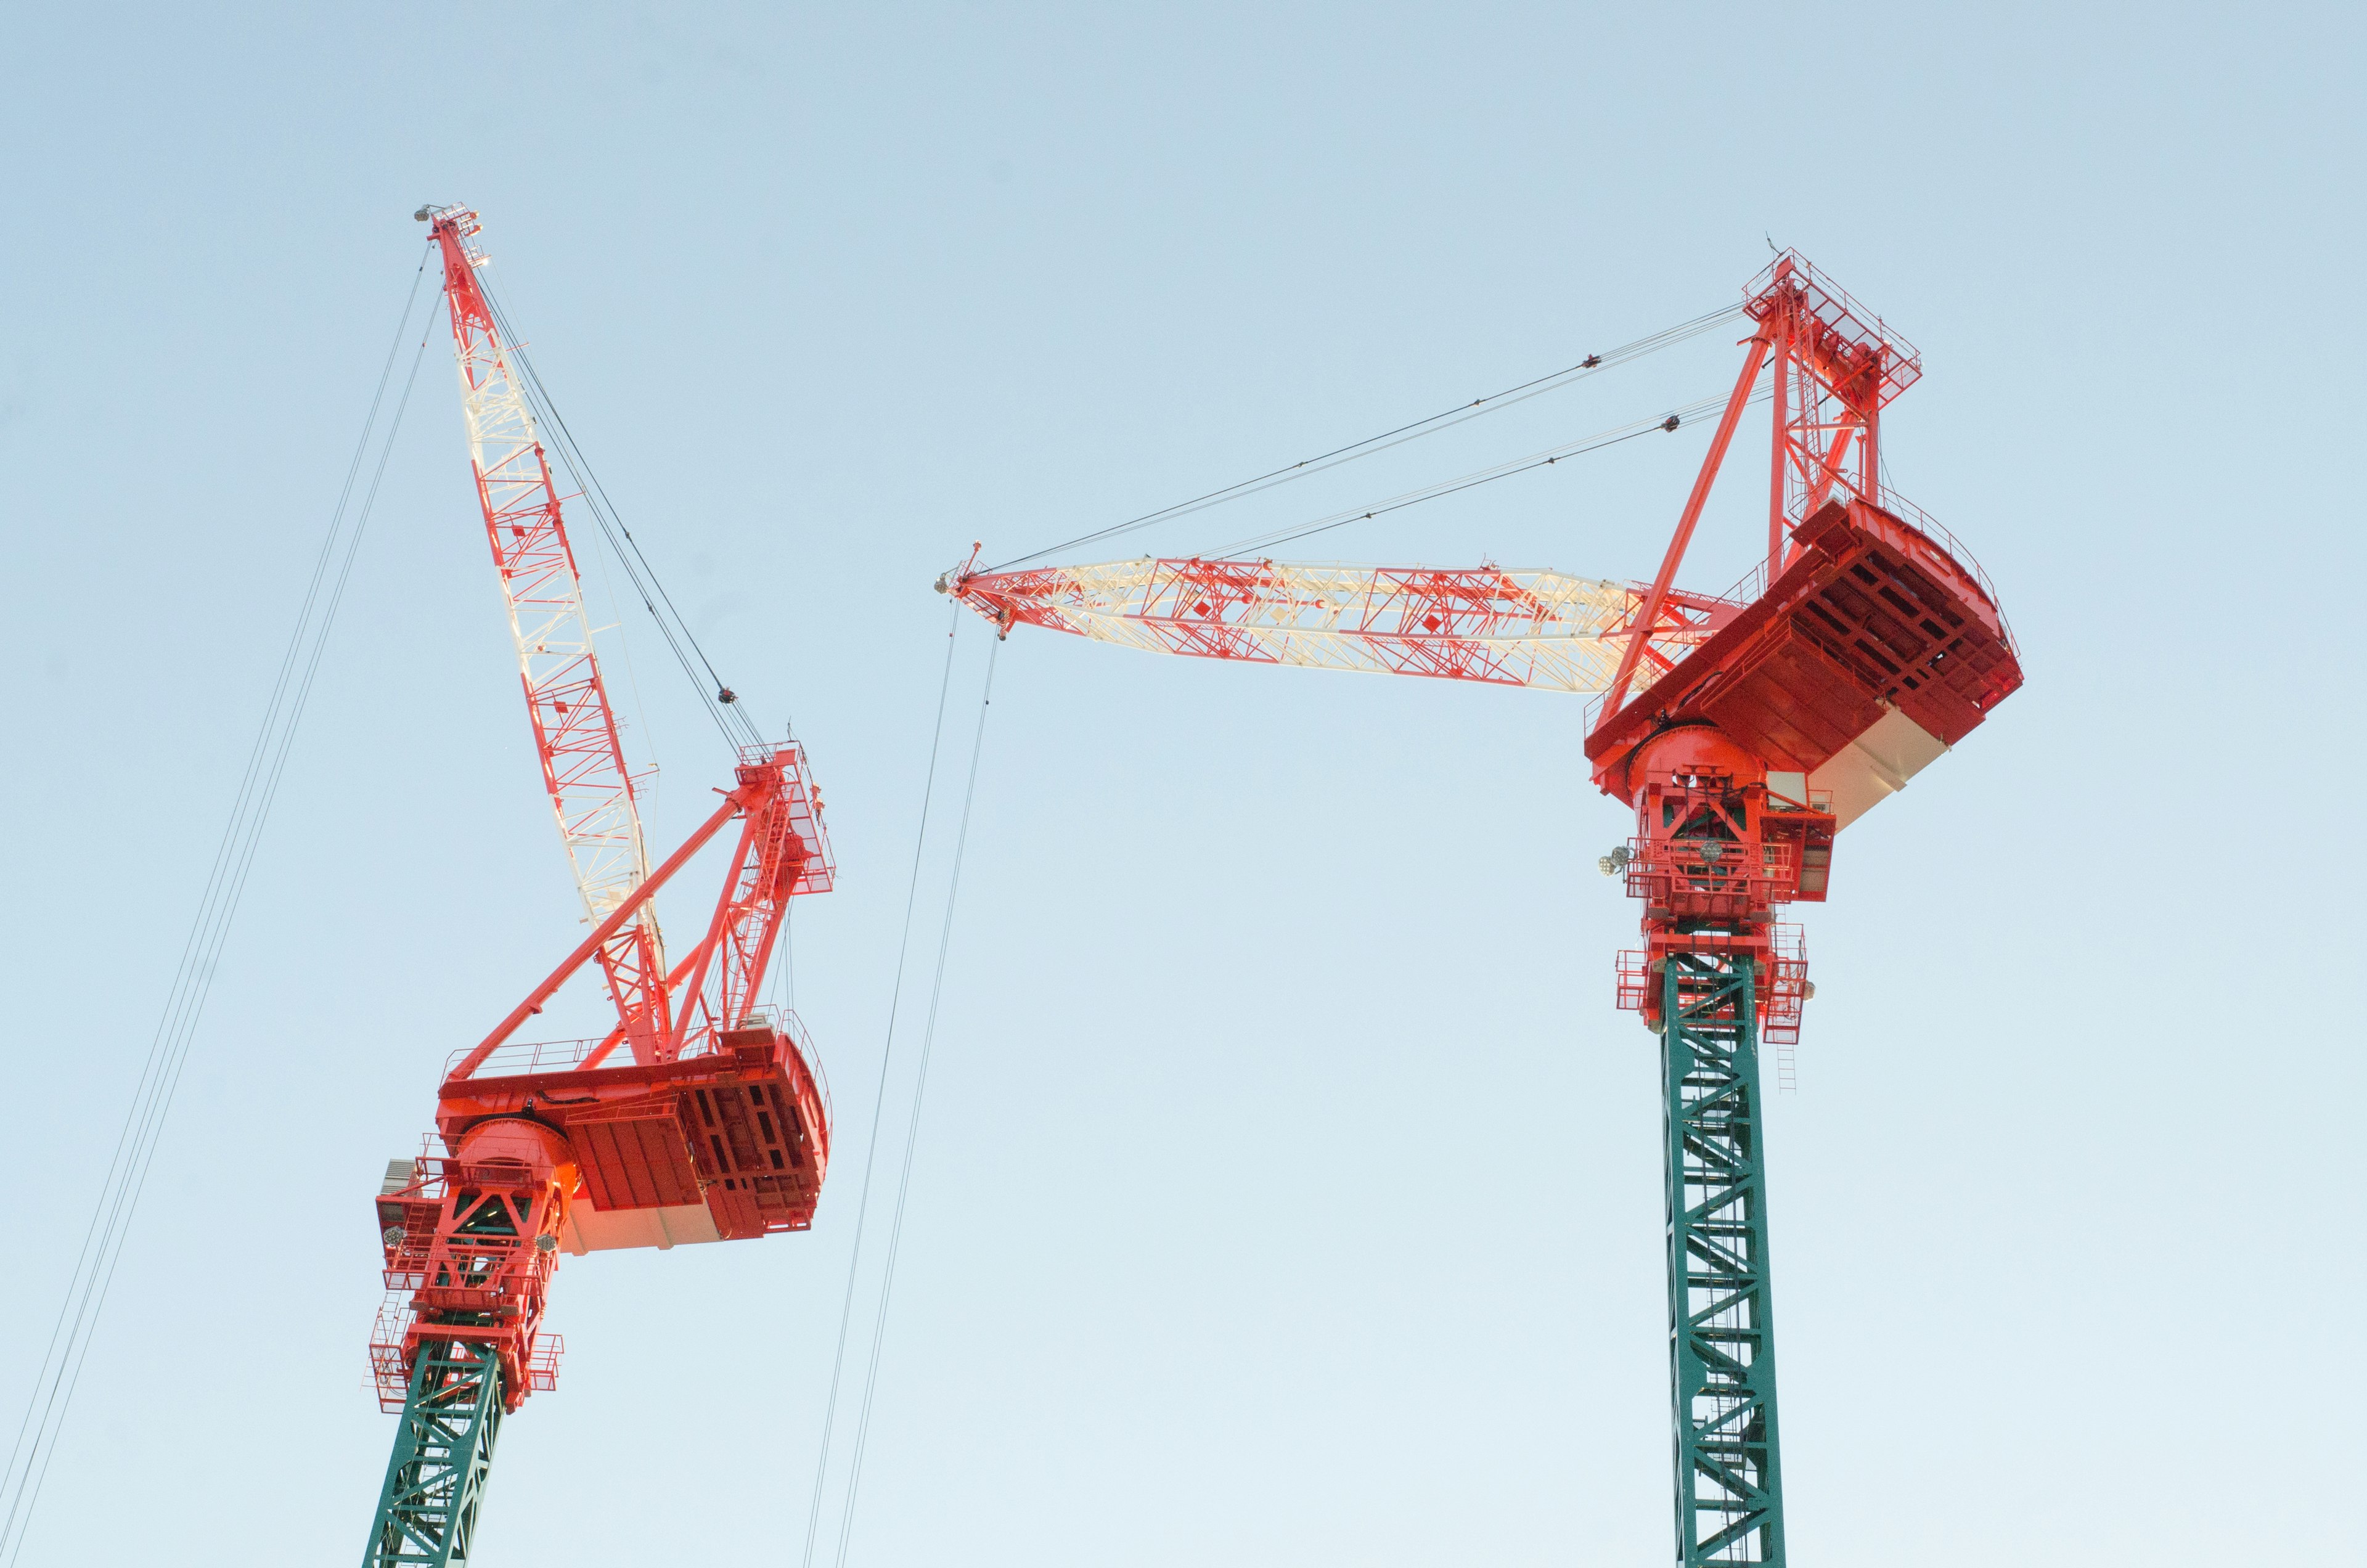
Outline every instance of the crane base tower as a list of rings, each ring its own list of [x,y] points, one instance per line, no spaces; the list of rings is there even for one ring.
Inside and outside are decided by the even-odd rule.
[[[1664,971],[1662,1046],[1668,1264],[1677,1536],[1693,1549],[1684,1561],[1784,1562],[1776,1393],[1768,1262],[1761,1093],[1752,963],[1730,954],[1679,953]]]

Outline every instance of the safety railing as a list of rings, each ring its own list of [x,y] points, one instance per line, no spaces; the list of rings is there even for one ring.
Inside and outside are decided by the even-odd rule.
[[[1616,1007],[1623,1010],[1643,1011],[1651,995],[1653,977],[1650,966],[1650,954],[1643,950],[1621,950],[1616,956]]]
[[[1882,487],[1873,499],[1873,504],[1922,536],[1932,547],[1940,563],[1952,566],[1970,579],[1997,613],[2003,637],[2018,658],[2019,649],[1992,579],[1964,542],[1927,512],[1892,489]],[[1771,585],[1767,563],[1762,558],[1730,588],[1715,598],[1739,604],[1751,604],[1765,594]]]
[[[1884,487],[1879,491],[1877,505],[1928,537],[1942,549],[1951,562],[1969,575],[2002,618],[2001,602],[1988,574],[1964,542],[1925,511],[1893,490]]]
[[[1772,970],[1765,977],[1764,1040],[1779,1048],[1778,1066],[1779,1079],[1789,1075],[1788,1053],[1797,1043],[1805,1003],[1812,990],[1808,984],[1804,932],[1798,925],[1778,924],[1772,929]]]
[[[473,1079],[522,1076],[536,1072],[572,1070],[602,1042],[598,1038],[543,1042],[511,1042],[495,1048],[471,1076]],[[464,1046],[452,1052],[445,1062],[445,1073],[447,1078],[472,1049]]]
[[[383,1412],[395,1413],[404,1408],[408,1394],[408,1373],[404,1363],[403,1344],[412,1318],[408,1294],[390,1292],[378,1309],[370,1337],[368,1354],[375,1393]]]
[[[563,1337],[544,1331],[537,1335],[532,1350],[525,1367],[529,1388],[533,1392],[549,1392],[555,1387],[560,1363],[564,1351]]]
[[[407,1406],[410,1374],[405,1364],[405,1340],[413,1317],[408,1294],[391,1293],[380,1304],[373,1325],[368,1352],[374,1393],[384,1413],[398,1413]],[[563,1336],[549,1332],[539,1332],[523,1366],[530,1392],[549,1392],[555,1388],[564,1348]]]
[[[1744,312],[1754,321],[1763,321],[1788,303],[1811,323],[1810,332],[1821,327],[1829,343],[1879,367],[1881,382],[1877,403],[1885,406],[1922,377],[1920,352],[1876,315],[1794,251],[1786,250],[1745,288]]]
[[[539,1072],[563,1072],[577,1069],[606,1037],[539,1042],[511,1042],[494,1049],[470,1077],[472,1080],[529,1075]],[[788,1038],[807,1064],[816,1069],[817,1086],[827,1103],[827,1087],[821,1079],[810,1040],[800,1020],[793,1011],[760,1005],[745,1012],[738,1028],[754,1021]],[[685,1060],[711,1054],[717,1049],[714,1031],[704,1027],[689,1032],[681,1057]],[[603,1066],[622,1065],[631,1060],[628,1048],[620,1043],[602,1063]],[[465,1047],[453,1051],[446,1059],[444,1071],[447,1078],[470,1051]]]
[[[1630,857],[1625,869],[1627,896],[1644,900],[1648,908],[1664,908],[1699,916],[1740,915],[1752,908],[1789,900],[1796,886],[1793,845],[1783,842],[1750,843],[1712,839],[1635,839],[1629,841]]]

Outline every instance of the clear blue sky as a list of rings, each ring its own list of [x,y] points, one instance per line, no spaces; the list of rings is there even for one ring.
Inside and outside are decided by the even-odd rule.
[[[1516,382],[1733,299],[1769,243],[1796,245],[1923,347],[1928,373],[1885,426],[1896,484],[1970,541],[2002,588],[2030,684],[1960,751],[1845,837],[1831,904],[1808,915],[1818,998],[1771,1118],[1791,1542],[1799,1562],[1924,1564],[2332,1562],[2358,1549],[2342,1478],[2367,1467],[2339,1344],[2366,1292],[2356,1179],[2360,22],[2351,7],[26,7],[0,32],[14,242],[0,337],[0,818],[11,825],[0,1407],[13,1422],[436,200],[484,212],[503,293],[541,370],[718,662],[764,718],[795,713],[832,804],[842,889],[800,913],[796,985],[836,1091],[842,1152],[816,1232],[742,1246],[570,1259],[552,1318],[567,1370],[504,1434],[482,1558],[512,1567],[789,1561],[802,1531],[943,649],[946,603],[927,588],[975,540],[1023,552]],[[1626,827],[1586,785],[1577,703],[1538,694],[1161,660],[1024,634],[1003,646],[852,1562],[980,1564],[1656,1563],[1669,1553],[1659,1133],[1652,1037],[1609,1006],[1634,914],[1592,861]],[[391,1438],[362,1386],[378,1292],[370,1196],[383,1161],[417,1145],[439,1067],[576,939],[572,891],[536,785],[447,361],[433,350],[61,1452],[25,1563],[339,1562],[355,1558]],[[1319,553],[1648,574],[1701,438],[1641,443],[1330,536]],[[1120,552],[1193,548],[1311,516],[1717,390],[1735,352],[1718,338]],[[639,622],[633,744],[663,764],[653,834],[669,843],[703,811],[725,757]],[[1695,581],[1727,581],[1750,548],[1747,482],[1721,497]],[[955,709],[974,716],[985,641],[968,628]]]

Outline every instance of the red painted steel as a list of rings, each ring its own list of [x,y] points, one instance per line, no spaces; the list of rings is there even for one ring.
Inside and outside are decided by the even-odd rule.
[[[1922,375],[1915,349],[1795,254],[1784,252],[1750,288],[1744,309],[1759,326],[1735,397],[1738,406],[1768,360],[1773,393],[1767,559],[1731,595],[1745,606],[1631,698],[1614,683],[1585,744],[1598,786],[1637,811],[1628,887],[1644,901],[1641,969],[1623,964],[1619,999],[1659,1025],[1657,973],[1670,952],[1709,945],[1747,952],[1759,965],[1761,1029],[1773,1043],[1795,1041],[1807,987],[1804,948],[1778,941],[1774,907],[1794,899],[1821,901],[1829,892],[1833,838],[1849,820],[1973,728],[2022,682],[2016,649],[1987,577],[1953,537],[1879,486],[1880,411]],[[1671,581],[1725,450],[1713,445],[1658,580]],[[1783,866],[1783,874],[1743,882],[1731,866]]]
[[[1763,333],[1750,340],[1750,350],[1657,575],[1648,592],[1604,701],[1606,707],[1616,706],[1625,694],[1645,648],[1645,633],[1669,594],[1726,453],[1747,404],[1767,351],[1768,340]]]
[[[625,759],[616,717],[595,652],[588,644],[542,681],[521,680],[548,792],[567,831],[607,807],[619,807],[639,840],[635,779]],[[537,606],[580,609],[579,575],[546,452],[538,441],[493,473],[479,466],[475,477],[486,536],[514,617]],[[484,256],[470,243],[480,228],[476,213],[454,209],[434,217],[431,232],[443,264],[446,299],[465,397],[498,381],[515,382],[509,353],[477,274]],[[644,917],[613,930],[598,949],[599,963],[620,1020],[640,1020],[635,1043],[638,1055],[669,1029],[659,977],[663,965],[654,919]]]
[[[1652,978],[1672,951],[1740,953],[1761,966],[1756,992],[1767,1039],[1789,1043],[1810,989],[1798,935],[1773,920],[1778,906],[1828,897],[1836,834],[1977,726],[2022,682],[2018,651],[1989,579],[1953,535],[1878,482],[1881,412],[1923,374],[1915,348],[1794,253],[1785,251],[1744,292],[1753,327],[1743,366],[1652,583],[1632,588],[1624,617],[1603,632],[1624,641],[1585,744],[1597,785],[1637,813],[1632,841],[1605,862],[1644,902],[1645,949],[1621,959],[1618,998],[1656,1023],[1661,988]],[[1298,583],[1324,572],[1333,616],[1320,633],[1359,650],[1353,667],[1501,683],[1568,686],[1567,672],[1509,660],[1490,642],[1535,616],[1496,569],[1374,570],[1361,597],[1341,596],[1345,570],[1195,558],[1156,562],[1116,637],[1104,604],[1089,634],[1196,656],[1278,661],[1272,627],[1288,624]],[[1686,594],[1674,585],[1708,496],[1763,371],[1772,389],[1767,556],[1727,594]],[[942,584],[1006,631],[1020,623],[1085,634],[1084,594],[1114,569],[1051,568],[1000,574],[952,573]]]
[[[754,1237],[810,1226],[829,1160],[829,1108],[795,1017],[770,1015],[758,1001],[790,897],[830,890],[835,869],[803,748],[792,741],[742,750],[732,787],[710,816],[655,872],[643,874],[632,784],[588,634],[535,677],[545,646],[521,628],[528,702],[546,783],[574,855],[581,840],[606,854],[607,879],[596,892],[578,868],[595,929],[474,1048],[456,1055],[440,1087],[436,1126],[444,1152],[395,1167],[377,1201],[388,1300],[372,1337],[370,1361],[382,1404],[400,1410],[420,1345],[442,1337],[484,1346],[498,1357],[506,1409],[553,1383],[561,1342],[541,1327],[558,1254]],[[533,457],[530,481],[477,474],[488,533],[518,627],[521,604],[554,606],[549,626],[577,626],[573,561],[542,450],[512,435],[504,439]],[[435,213],[467,399],[506,370],[493,313],[475,280],[474,215],[454,209]],[[719,895],[700,942],[662,975],[652,897],[737,821]],[[568,981],[590,968],[603,974],[618,1019],[605,1039],[565,1045],[514,1043],[514,1037]],[[622,803],[631,834],[583,825]]]
[[[577,1052],[508,1043],[543,1002],[595,961],[605,934],[596,930],[478,1046],[456,1061],[439,1092],[437,1128],[450,1156],[424,1166],[415,1190],[379,1200],[389,1290],[409,1294],[403,1308],[382,1315],[372,1355],[382,1399],[400,1405],[410,1364],[422,1339],[443,1337],[492,1344],[502,1357],[504,1399],[513,1410],[526,1397],[556,1253],[757,1236],[810,1226],[829,1156],[828,1107],[799,1043],[794,1021],[767,1018],[755,1003],[789,897],[830,889],[834,869],[800,749],[793,743],[743,751],[736,784],[714,815],[603,926],[624,922],[732,819],[742,824],[709,931],[651,1002],[679,1022],[651,1060],[605,1066],[629,1024]],[[495,1235],[488,1216],[512,1226]]]

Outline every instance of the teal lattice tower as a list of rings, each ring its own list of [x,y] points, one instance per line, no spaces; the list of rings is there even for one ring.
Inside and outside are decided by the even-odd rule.
[[[1682,1565],[1784,1562],[1774,1351],[1769,1275],[1762,1110],[1752,962],[1748,956],[1676,953],[1667,958],[1662,976],[1667,1230],[1678,1558]]]
[[[363,1564],[365,1568],[459,1568],[471,1561],[474,1529],[503,1412],[499,1359],[487,1346],[452,1339],[432,1339],[420,1345]]]

